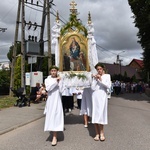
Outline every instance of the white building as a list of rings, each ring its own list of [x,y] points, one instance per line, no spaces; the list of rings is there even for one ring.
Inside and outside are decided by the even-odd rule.
[[[2,62],[4,63],[0,63],[0,70],[4,70],[2,69],[6,70],[9,70],[10,69],[10,65],[9,62]]]

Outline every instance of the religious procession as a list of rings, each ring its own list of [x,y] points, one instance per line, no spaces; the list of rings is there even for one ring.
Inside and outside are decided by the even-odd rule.
[[[94,38],[94,27],[92,22],[90,12],[88,15],[88,23],[87,28],[80,24],[76,18],[77,9],[75,8],[76,4],[73,0],[71,4],[70,15],[70,22],[61,28],[59,20],[59,16],[57,16],[55,24],[52,28],[52,41],[55,51],[55,65],[50,67],[50,74],[45,80],[45,85],[48,97],[47,98],[46,105],[44,110],[45,118],[45,122],[44,131],[52,131],[52,146],[56,146],[58,141],[57,134],[58,131],[64,131],[64,119],[66,111],[73,109],[74,105],[73,99],[73,95],[77,95],[77,106],[80,110],[80,115],[84,115],[84,127],[88,129],[88,122],[90,121],[95,127],[95,134],[94,141],[105,141],[104,129],[104,125],[108,125],[108,115],[107,111],[108,103],[108,99],[111,93],[109,93],[111,86],[111,79],[110,75],[106,73],[105,66],[98,61],[98,57],[96,47],[96,42]]]
[[[83,149],[89,150],[93,149],[134,150],[144,150],[149,149],[149,121],[150,111],[149,100],[150,92],[149,71],[144,68],[147,61],[137,59],[132,56],[137,57],[137,46],[135,46],[135,52],[131,51],[136,40],[132,34],[137,31],[126,30],[132,27],[129,22],[125,22],[126,17],[131,18],[131,12],[126,13],[124,8],[128,9],[128,5],[126,1],[120,0],[114,2],[110,1],[90,1],[84,0],[81,2],[77,0],[79,9],[85,11],[82,13],[77,10],[77,3],[73,0],[64,1],[52,0],[15,0],[18,5],[14,42],[9,51],[7,56],[10,61],[10,70],[0,64],[0,96],[6,105],[0,102],[1,119],[0,134],[0,145],[3,150],[24,149],[37,149],[41,150],[54,149],[76,150]],[[67,19],[67,3],[70,3],[69,16],[67,21]],[[12,97],[1,96],[1,93],[8,93]],[[11,1],[15,8],[14,0],[9,0],[8,4]],[[136,7],[140,6],[140,10],[144,10],[141,5],[135,5]],[[0,31],[5,32],[6,28],[0,28]],[[13,13],[13,8],[9,12]],[[53,19],[49,17],[53,15]]]

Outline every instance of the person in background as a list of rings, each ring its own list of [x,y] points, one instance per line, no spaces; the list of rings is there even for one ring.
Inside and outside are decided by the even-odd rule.
[[[115,92],[116,93],[114,94],[119,95],[121,91],[121,86],[120,81],[116,80],[115,83],[115,88],[114,86]]]
[[[36,86],[34,87],[32,87],[30,95],[30,100],[32,100],[34,102],[38,102],[40,100],[41,96],[39,89],[40,91],[40,83],[36,83]]]
[[[88,123],[91,116],[92,118],[92,91],[90,87],[86,88],[84,88],[82,96],[81,106],[80,115],[83,115],[84,121],[84,127],[87,128],[88,127]]]
[[[121,81],[121,92],[123,95],[126,91],[126,86],[125,82]]]
[[[64,118],[62,104],[61,98],[61,94],[63,91],[63,86],[61,78],[57,75],[58,71],[58,67],[54,66],[53,65],[50,69],[50,74],[45,80],[46,91],[48,92],[48,100],[47,98],[45,109],[44,108],[45,120],[44,131],[51,131],[53,135],[52,136],[52,146],[56,146],[57,144],[57,132],[59,131],[63,131],[64,129]]]
[[[111,93],[113,93],[113,88],[112,83],[111,81],[111,86],[108,90],[107,88],[107,98],[110,99],[111,97]]]
[[[75,95],[76,93],[77,101],[77,109],[80,109],[81,111],[81,104],[82,100],[83,88],[76,88]]]
[[[47,93],[46,88],[44,83],[42,83],[41,86],[40,91],[39,89],[41,96],[41,101],[43,98],[45,102],[47,98]]]
[[[62,103],[64,115],[65,116],[66,112],[69,112],[70,107],[71,109],[70,103],[72,102],[70,102],[72,99],[72,94],[70,93],[70,89],[67,87],[65,87],[63,92],[62,95]]]
[[[72,111],[74,108],[74,102],[75,90],[76,92],[75,87],[70,87],[69,90],[70,96],[68,96],[68,103],[69,111]]]
[[[95,141],[105,141],[104,129],[104,125],[108,124],[108,104],[107,89],[110,89],[111,87],[111,79],[109,74],[105,74],[104,72],[105,68],[103,64],[99,63],[97,65],[96,63],[95,69],[97,70],[97,74],[95,75],[93,75],[93,79],[91,87],[93,91],[92,96],[92,123],[93,123],[95,127],[96,135],[94,138]]]

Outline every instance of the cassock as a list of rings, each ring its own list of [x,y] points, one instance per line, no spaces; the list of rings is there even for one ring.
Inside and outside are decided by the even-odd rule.
[[[109,74],[105,74],[101,76],[102,81],[98,80],[97,80],[94,78],[93,77],[92,85],[91,87],[93,91],[92,96],[92,123],[97,124],[104,124],[102,125],[108,124],[108,115],[107,110],[108,104],[107,89],[109,89],[111,86],[111,81],[110,76]]]
[[[62,104],[61,97],[61,93],[63,90],[63,85],[61,79],[58,84],[56,78],[51,78],[53,77],[49,76],[45,79],[45,83],[46,89],[48,93],[48,98],[46,102],[45,111],[44,109],[44,114],[46,114],[45,121],[44,131],[63,131],[64,129],[64,118]]]

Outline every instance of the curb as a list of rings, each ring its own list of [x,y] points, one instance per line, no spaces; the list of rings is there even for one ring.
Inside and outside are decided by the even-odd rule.
[[[44,117],[46,115],[41,115],[41,116],[26,122],[18,125],[16,125],[10,128],[6,129],[2,131],[0,131],[0,135],[2,135],[9,132],[18,128],[26,125],[33,122],[38,120]]]
[[[142,93],[142,95],[143,97],[148,99],[150,102],[150,97],[148,96],[144,93]]]

